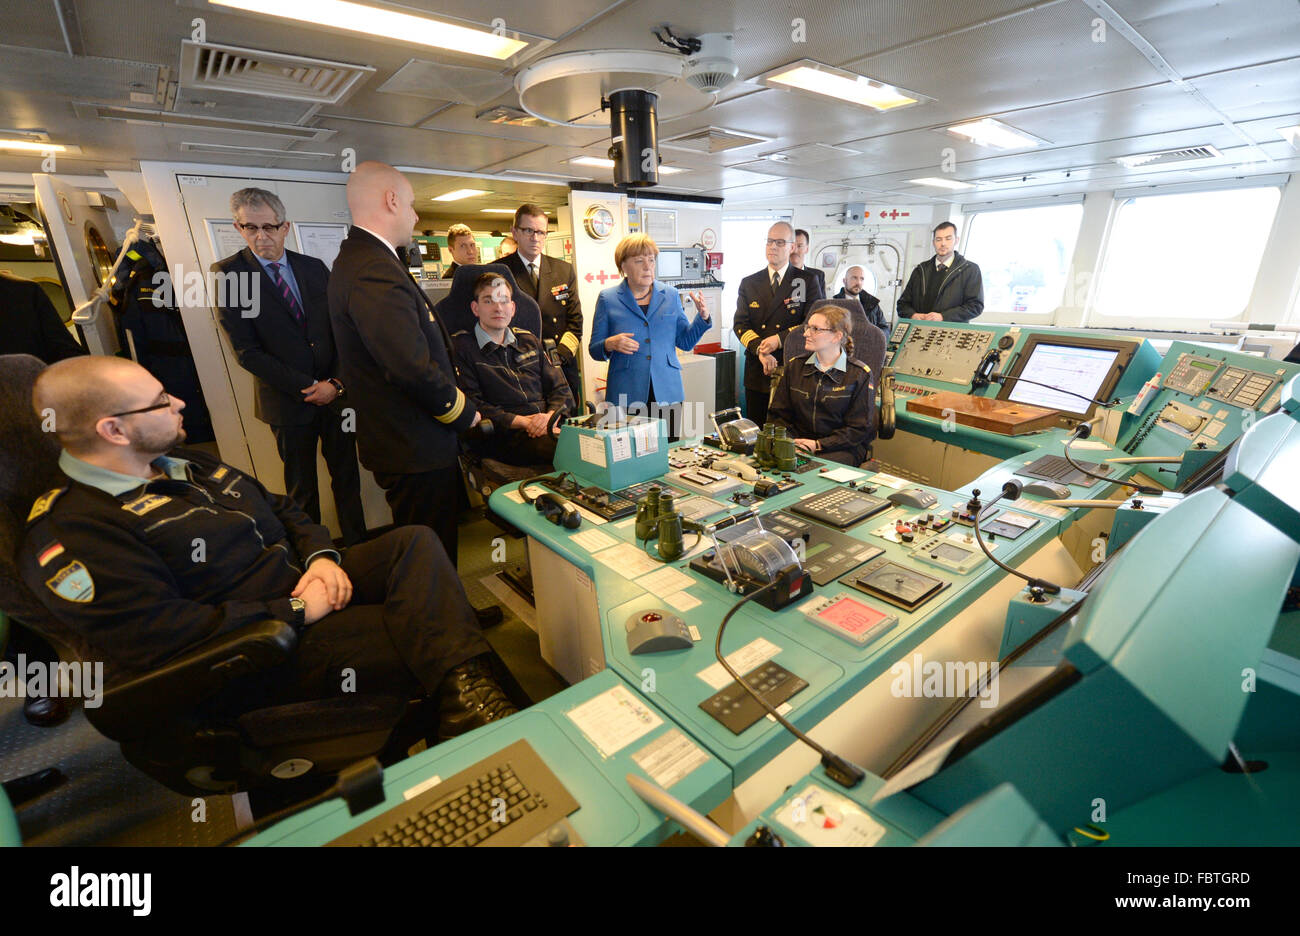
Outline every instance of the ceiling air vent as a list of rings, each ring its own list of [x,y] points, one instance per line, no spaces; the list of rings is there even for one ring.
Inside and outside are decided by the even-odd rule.
[[[660,140],[660,146],[667,148],[685,150],[702,153],[717,153],[753,144],[769,142],[771,138],[767,138],[714,127],[708,127],[669,138]]]
[[[338,104],[375,69],[368,66],[336,62],[288,54],[183,40],[180,69],[181,83],[184,87],[226,91],[321,104]]]
[[[1144,168],[1215,160],[1222,157],[1222,153],[1210,144],[1192,147],[1152,152],[1114,158],[1115,162],[1129,169]]]

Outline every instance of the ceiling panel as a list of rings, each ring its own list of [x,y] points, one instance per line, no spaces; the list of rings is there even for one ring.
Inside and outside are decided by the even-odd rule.
[[[597,130],[547,126],[527,127],[492,124],[485,120],[476,119],[475,114],[484,109],[465,105],[456,105],[439,112],[420,125],[426,129],[489,134],[515,140],[530,142],[535,146],[546,144],[561,146],[582,147],[608,140],[610,135],[608,130]],[[517,108],[519,101],[516,93],[511,102]]]
[[[378,159],[397,165],[415,165],[463,171],[478,171],[481,167],[510,158],[532,148],[531,144],[467,134],[443,133],[328,118],[316,122],[316,125],[338,130],[338,134],[328,142],[333,148],[353,147],[359,160]]]
[[[1214,0],[1110,0],[1110,5],[1153,46],[1182,77],[1186,77],[1294,55],[1300,46],[1300,5],[1290,0],[1251,0],[1248,10],[1241,4]],[[1110,41],[1125,41],[1111,32]]]
[[[415,126],[448,103],[412,96],[379,92],[378,88],[386,75],[372,75],[360,89],[339,105],[327,105],[317,113],[322,117],[345,117],[350,119],[408,127]]]
[[[1300,57],[1196,79],[1191,83],[1214,105],[1224,111],[1235,121],[1253,120],[1277,114],[1300,110]]]
[[[5,4],[4,17],[5,27],[5,44],[17,47],[35,48],[68,53],[54,0],[26,0],[26,2]],[[7,59],[7,50],[0,49],[0,55]]]

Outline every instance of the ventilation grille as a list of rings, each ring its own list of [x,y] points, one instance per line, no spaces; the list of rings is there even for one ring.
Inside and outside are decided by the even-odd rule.
[[[182,84],[187,87],[226,91],[321,104],[338,104],[375,68],[273,52],[183,40],[180,71]]]
[[[684,150],[701,153],[717,153],[753,144],[771,142],[769,138],[713,127],[708,127],[659,141],[662,147]]]
[[[819,143],[808,143],[785,150],[764,154],[763,159],[784,164],[801,165],[809,165],[844,158],[862,155],[862,151],[848,147]]]
[[[1138,154],[1116,158],[1114,161],[1127,168],[1131,169],[1214,160],[1222,157],[1221,152],[1211,145],[1199,146]]]

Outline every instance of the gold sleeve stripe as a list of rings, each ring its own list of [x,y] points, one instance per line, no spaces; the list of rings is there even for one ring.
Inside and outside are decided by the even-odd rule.
[[[751,329],[745,331],[741,336],[741,343],[747,346],[753,341],[759,339],[760,337],[756,332]]]
[[[560,340],[560,344],[568,349],[573,355],[577,355],[580,344],[579,340],[575,334],[570,331],[566,331]]]
[[[454,405],[447,413],[435,417],[438,421],[447,424],[453,424],[459,417],[465,408],[466,398],[464,392],[458,389],[456,401]]]

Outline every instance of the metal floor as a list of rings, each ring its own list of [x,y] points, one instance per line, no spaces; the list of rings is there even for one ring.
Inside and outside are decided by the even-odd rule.
[[[168,790],[127,763],[115,744],[97,733],[78,708],[64,724],[51,728],[30,727],[22,716],[22,699],[0,699],[0,780],[7,780],[55,765],[68,777],[64,784],[16,810],[25,846],[108,845],[188,846],[217,844],[236,832],[231,796],[209,796],[202,804]],[[485,635],[531,699],[538,702],[566,686],[542,660],[536,634],[504,604],[505,620]],[[472,604],[480,607],[496,601],[480,581],[501,569],[501,564],[492,561],[492,539],[502,534],[480,514],[460,527],[460,573]],[[524,541],[506,538],[508,564],[525,560]]]

